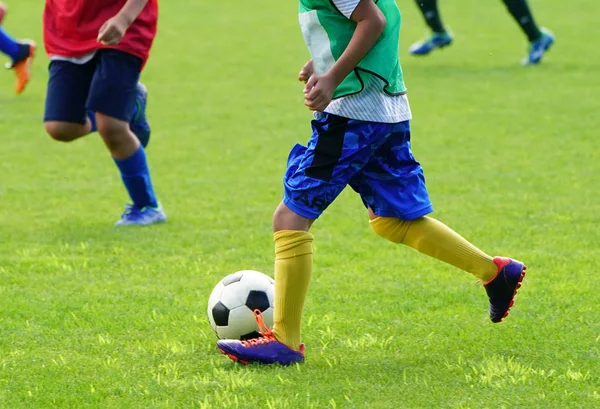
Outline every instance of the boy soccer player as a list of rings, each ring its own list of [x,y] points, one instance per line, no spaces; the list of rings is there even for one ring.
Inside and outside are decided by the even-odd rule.
[[[442,223],[427,216],[432,210],[421,167],[411,152],[409,122],[411,115],[398,56],[399,35],[401,19],[395,0],[300,0],[300,25],[312,58],[301,70],[298,78],[305,82],[305,105],[316,112],[312,124],[313,134],[307,146],[297,145],[291,151],[284,180],[284,198],[276,210],[273,219],[276,260],[275,273],[274,328],[266,329],[258,312],[257,317],[263,337],[247,341],[221,340],[217,342],[218,348],[232,359],[242,363],[290,364],[304,361],[304,347],[301,343],[301,317],[312,270],[313,236],[308,231],[313,223],[348,184],[359,194],[368,210],[371,226],[377,234],[394,243],[401,243],[473,274],[483,282],[490,301],[490,317],[493,322],[499,322],[506,316],[525,273],[525,266],[519,261],[487,255]]]
[[[554,35],[549,31],[543,28],[538,27],[530,9],[527,0],[502,0],[506,8],[525,34],[529,42],[529,49],[527,57],[522,60],[522,65],[530,65],[540,63],[544,55],[554,43],[555,39]],[[425,40],[415,43],[410,47],[409,52],[414,55],[426,55],[437,48],[442,48],[451,44],[453,40],[451,34],[447,31],[442,22],[438,7],[438,0],[415,0],[424,17],[427,24],[432,31],[431,37]]]
[[[14,70],[16,77],[15,92],[20,95],[24,90],[29,81],[31,73],[31,66],[35,51],[35,43],[32,41],[20,41],[16,40],[7,33],[2,26],[3,21],[7,10],[6,6],[0,2],[0,51],[11,58],[11,62],[6,65],[7,68]]]
[[[147,60],[157,29],[158,7],[157,0],[46,0],[44,15],[44,40],[46,49],[51,61],[44,119],[45,129],[54,140],[65,142],[70,142],[97,130],[120,171],[123,182],[133,203],[127,207],[116,225],[146,225],[166,221],[166,215],[157,200],[151,180],[144,147],[148,144],[151,130],[145,115],[147,95],[145,87],[139,83],[140,73]]]

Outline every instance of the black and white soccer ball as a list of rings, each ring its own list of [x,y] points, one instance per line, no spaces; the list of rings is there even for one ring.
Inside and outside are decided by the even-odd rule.
[[[258,327],[255,317],[254,310],[259,309],[262,313],[265,325],[270,328],[273,324],[274,280],[270,277],[260,272],[251,270],[242,270],[224,277],[213,290],[209,298],[207,310],[210,324],[219,339],[249,339],[259,337]]]

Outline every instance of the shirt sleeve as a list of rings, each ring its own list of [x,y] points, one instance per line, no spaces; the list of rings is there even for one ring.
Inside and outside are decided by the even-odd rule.
[[[330,0],[333,4],[343,15],[349,19],[350,19],[352,14],[360,2],[360,0]]]

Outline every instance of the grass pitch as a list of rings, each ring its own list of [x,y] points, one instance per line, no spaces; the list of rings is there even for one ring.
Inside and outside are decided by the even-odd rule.
[[[11,72],[0,74],[0,408],[383,408],[490,408],[594,408],[600,406],[599,220],[600,206],[600,163],[598,153],[600,58],[597,49],[599,4],[594,0],[532,0],[538,21],[556,32],[558,42],[540,67],[521,68],[518,63],[525,52],[524,38],[498,1],[459,0],[442,4],[444,15],[457,40],[453,46],[421,60],[407,55],[407,47],[427,32],[413,2],[404,0],[401,55],[413,111],[413,148],[424,167],[436,215],[489,253],[519,258],[528,264],[528,274],[510,316],[500,325],[489,323],[485,293],[471,276],[408,249],[386,243],[371,233],[360,200],[346,191],[315,226],[315,268],[305,315],[306,364],[292,368],[236,366],[218,353],[204,311],[212,285],[229,272],[252,268],[272,275],[273,254],[270,219],[282,193],[281,181],[289,148],[308,139],[310,114],[302,105],[302,87],[295,78],[307,55],[297,24],[295,2],[162,2],[160,33],[143,78],[150,91],[149,115],[155,132],[148,153],[156,188],[170,219],[166,225],[137,229],[112,228],[127,198],[116,170],[96,134],[67,146],[50,141],[41,125],[47,61],[40,51],[31,86],[22,97],[13,97]],[[15,35],[41,40],[41,0],[13,0],[5,27]]]

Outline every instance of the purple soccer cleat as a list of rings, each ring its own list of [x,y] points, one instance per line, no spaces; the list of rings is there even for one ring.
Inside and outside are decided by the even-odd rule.
[[[289,365],[304,362],[304,344],[301,345],[299,350],[294,350],[277,340],[273,332],[266,327],[263,320],[261,312],[258,310],[254,311],[259,328],[262,337],[252,339],[244,341],[236,340],[219,340],[216,347],[224,354],[234,361],[246,365],[253,363]]]
[[[513,305],[517,290],[521,287],[521,283],[525,275],[526,266],[519,261],[501,257],[495,257],[493,261],[498,267],[498,274],[490,281],[484,285],[490,302],[490,318],[492,322],[497,323],[501,322],[508,314],[510,309]]]

